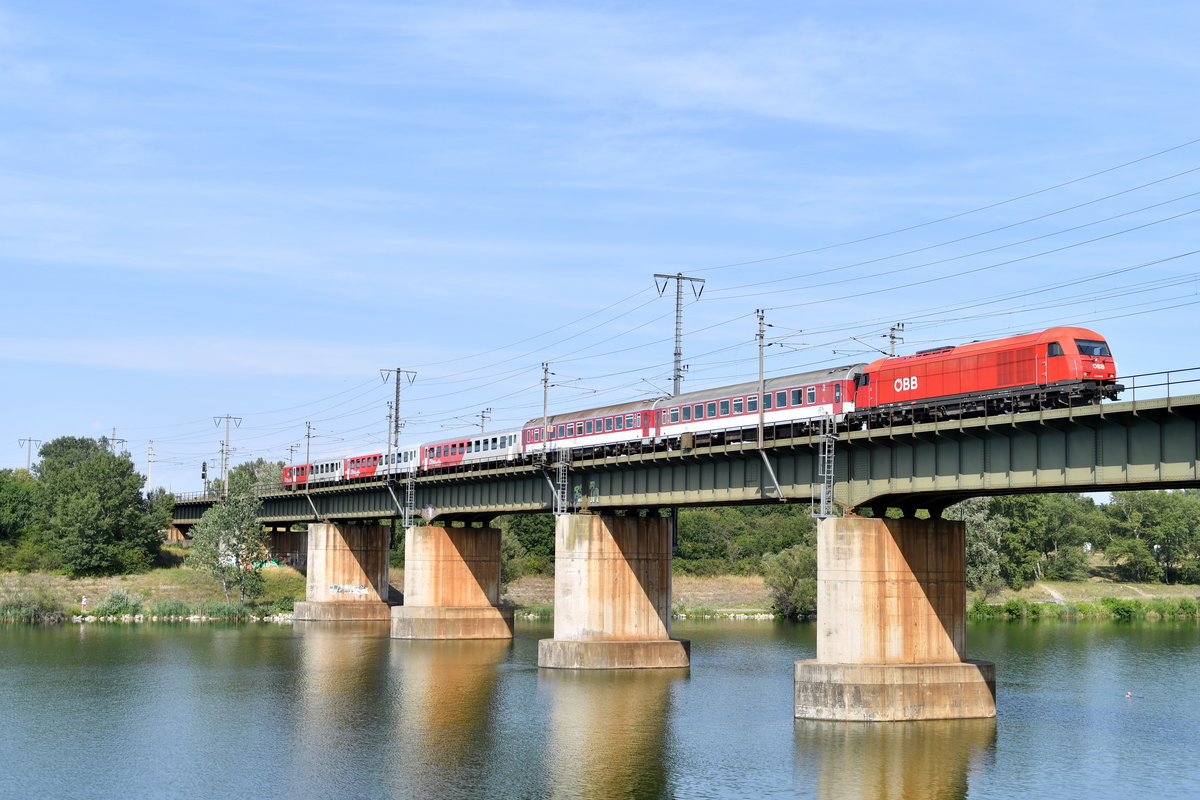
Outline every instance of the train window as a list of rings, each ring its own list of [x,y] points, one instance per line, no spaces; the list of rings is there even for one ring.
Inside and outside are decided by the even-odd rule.
[[[734,414],[741,414],[743,411],[743,406],[744,400],[741,396],[732,400],[732,409]]]
[[[593,431],[593,424],[592,420],[587,420],[585,424],[586,426],[586,433],[590,435]]]
[[[630,429],[635,427],[635,422],[634,415],[626,415],[625,420],[626,428]]]
[[[1064,355],[1064,350],[1059,342],[1051,342],[1048,346],[1048,356],[1051,357]]]
[[[614,421],[612,417],[605,418],[605,428],[606,432],[614,430]]]
[[[684,421],[690,421],[692,414],[692,410],[691,406],[682,406],[681,409],[681,419]]]
[[[746,398],[746,407],[748,412],[754,412],[758,410],[758,398],[757,394]]]
[[[1080,355],[1094,357],[1111,357],[1111,352],[1104,341],[1096,340],[1075,340]]]
[[[772,408],[773,395],[770,393],[766,393],[762,396],[763,408],[765,410],[771,410]]]
[[[716,417],[717,415],[718,404],[715,402],[710,402],[706,404],[706,417],[711,418]]]
[[[625,418],[622,416],[618,416],[614,418],[615,420],[615,430],[620,431],[624,429],[624,424]]]
[[[557,425],[557,438],[564,438],[566,435],[566,425]]]
[[[441,457],[442,453],[442,446],[437,446],[435,456],[437,457]]]
[[[834,385],[834,402],[841,402],[842,398],[842,385],[839,383]]]
[[[720,400],[719,403],[719,416],[726,416],[729,414],[730,406],[730,400]]]
[[[693,410],[694,414],[694,418],[698,420],[704,418],[704,404],[699,403],[694,406]]]
[[[567,426],[567,433],[568,437],[575,437],[575,423],[569,423]]]
[[[807,387],[807,403],[812,404],[816,402],[816,391],[815,387]]]
[[[487,452],[490,448],[489,447],[489,440],[487,439],[483,439],[482,442],[482,450]]]
[[[494,449],[498,449],[497,442],[497,440],[494,436],[491,441],[492,443],[492,448]]]
[[[802,405],[803,400],[803,389],[793,389],[791,392],[791,405],[796,406]]]
[[[786,390],[780,391],[775,394],[775,406],[778,408],[783,408],[787,407],[787,392]]]
[[[680,411],[678,407],[674,407],[669,410],[669,421],[672,423],[678,423],[680,420]]]

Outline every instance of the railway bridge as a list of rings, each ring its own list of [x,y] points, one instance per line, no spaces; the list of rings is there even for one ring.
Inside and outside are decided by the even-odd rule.
[[[689,644],[670,635],[671,557],[677,507],[819,501],[825,485],[845,515],[822,518],[818,534],[818,640],[816,660],[795,663],[796,717],[871,721],[994,716],[994,665],[967,659],[964,524],[941,519],[941,511],[960,499],[983,495],[1200,486],[1200,394],[820,435],[807,434],[700,447],[664,449],[617,457],[577,457],[572,462],[421,476],[408,483],[370,482],[263,495],[262,522],[282,530],[297,522],[308,522],[308,601],[297,605],[298,619],[389,619],[396,638],[504,638],[512,635],[512,610],[499,605],[500,533],[487,522],[500,514],[554,511],[556,515],[555,634],[539,646],[539,666],[565,668],[675,668],[689,665]],[[389,608],[386,602],[388,539],[402,518],[411,521],[405,528],[405,604]],[[191,498],[176,502],[174,524],[183,532],[216,500]],[[886,509],[901,509],[902,519],[883,518]]]

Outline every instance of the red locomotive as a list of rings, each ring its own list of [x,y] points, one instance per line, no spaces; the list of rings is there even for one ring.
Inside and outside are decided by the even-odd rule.
[[[1002,339],[926,350],[911,355],[881,359],[864,366],[856,380],[855,415],[871,424],[893,424],[904,421],[928,421],[951,416],[974,416],[1063,406],[1073,403],[1094,403],[1118,394],[1115,365],[1108,344],[1095,331],[1074,327],[1059,327],[1040,332]]]

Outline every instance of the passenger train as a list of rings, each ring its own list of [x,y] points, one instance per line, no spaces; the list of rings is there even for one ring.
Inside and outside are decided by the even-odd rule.
[[[1096,332],[1080,327],[1055,327],[1041,332],[957,346],[941,347],[871,362],[766,379],[760,394],[758,381],[536,418],[519,428],[447,438],[401,448],[391,454],[375,453],[284,467],[282,481],[286,488],[528,463],[540,455],[565,450],[579,457],[617,456],[664,448],[681,448],[756,440],[761,419],[764,440],[810,434],[828,419],[841,430],[886,426],[1095,403],[1116,397],[1123,388],[1116,383],[1116,367],[1107,342]]]

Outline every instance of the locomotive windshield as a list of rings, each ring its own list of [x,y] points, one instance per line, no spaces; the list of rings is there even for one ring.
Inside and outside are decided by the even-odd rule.
[[[1111,353],[1106,342],[1099,340],[1075,340],[1080,355],[1096,357],[1111,357]]]

